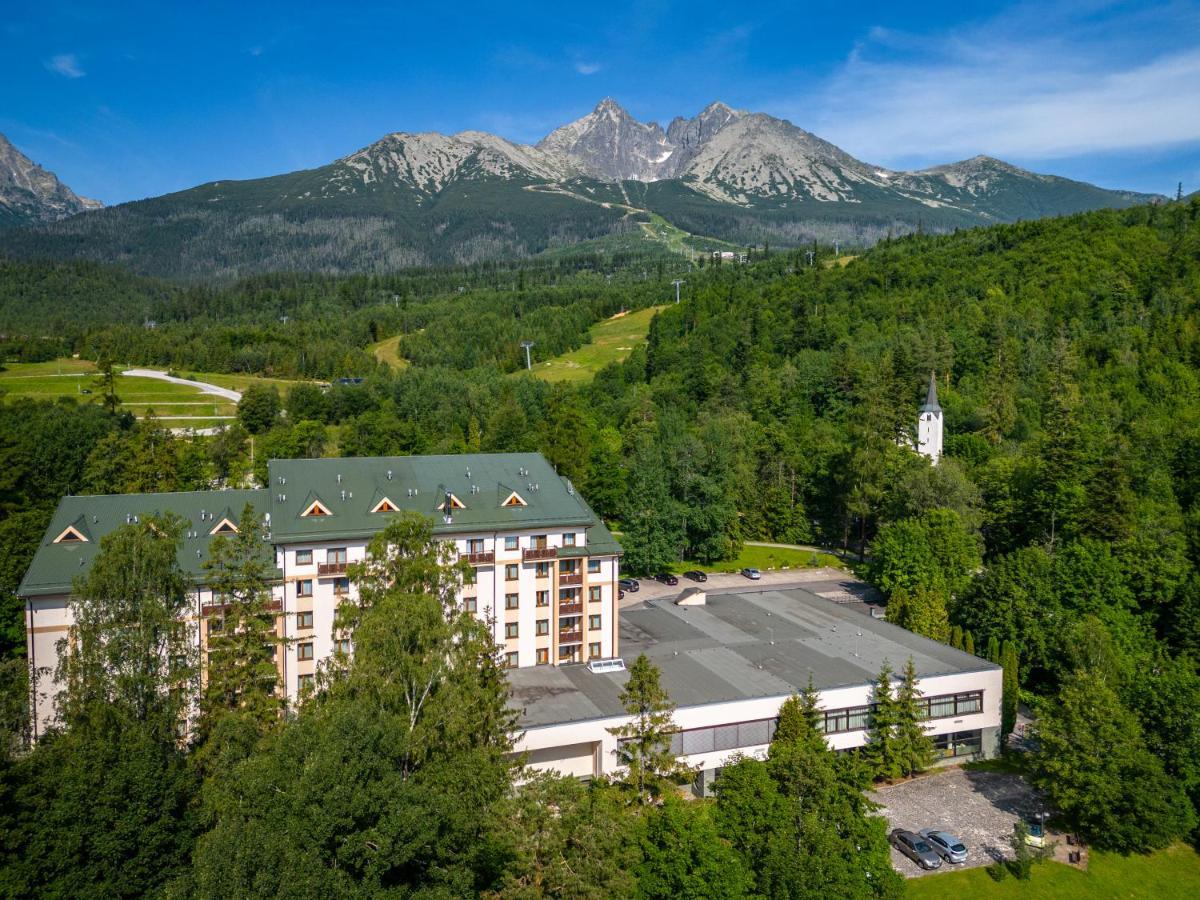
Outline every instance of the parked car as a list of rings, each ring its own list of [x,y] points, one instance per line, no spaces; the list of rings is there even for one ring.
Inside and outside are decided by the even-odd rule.
[[[752,567],[746,567],[741,570],[741,574],[745,577],[751,580],[759,580],[761,577],[761,573],[759,569]]]
[[[655,580],[666,585],[673,586],[678,584],[678,577],[670,573],[661,573],[655,576]]]
[[[1036,821],[1027,821],[1027,828],[1026,843],[1031,846],[1037,848],[1041,848],[1045,847],[1045,833],[1043,823]]]
[[[933,828],[920,830],[920,834],[946,862],[954,863],[964,863],[967,858],[967,848],[959,838],[945,831]]]
[[[903,829],[894,829],[889,836],[890,843],[901,853],[916,863],[922,868],[929,870],[941,867],[941,857],[922,836],[911,831]]]
[[[696,582],[707,582],[707,575],[703,571],[697,570],[690,570],[684,573],[684,576]]]
[[[632,593],[637,593],[640,589],[640,584],[637,580],[628,578],[622,578],[618,583],[621,590]]]

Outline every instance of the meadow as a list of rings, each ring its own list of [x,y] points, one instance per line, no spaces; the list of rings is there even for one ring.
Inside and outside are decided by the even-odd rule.
[[[549,382],[580,382],[589,380],[607,365],[624,360],[636,346],[644,342],[654,315],[665,307],[657,306],[630,313],[619,314],[589,328],[589,342],[577,349],[543,362],[535,362],[531,373]]]

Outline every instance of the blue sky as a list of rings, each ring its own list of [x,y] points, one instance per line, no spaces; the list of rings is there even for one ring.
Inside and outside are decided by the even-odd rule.
[[[1171,193],[1180,179],[1188,191],[1200,189],[1200,2],[856,3],[607,2],[602,4],[469,3],[104,3],[7,0],[0,32],[0,132],[80,193],[111,203],[169,192],[216,179],[257,177],[325,164],[393,131],[484,129],[530,143],[611,95],[643,121],[693,114],[713,99],[787,118],[862,159],[895,168],[919,167],[986,153],[1035,169],[1117,187]]]

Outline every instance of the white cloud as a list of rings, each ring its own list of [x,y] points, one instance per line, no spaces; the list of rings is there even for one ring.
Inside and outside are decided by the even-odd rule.
[[[1031,31],[1028,19],[1019,16],[1012,21],[995,20],[984,26],[929,39],[875,29],[858,43],[838,71],[811,95],[774,104],[776,109],[861,158],[886,164],[916,157],[948,159],[983,153],[1004,157],[1051,159],[1094,153],[1176,146],[1200,141],[1200,40],[1189,46],[1185,38],[1192,29],[1184,27],[1170,50],[1129,47],[1116,21],[1109,41],[1059,23]]]
[[[581,75],[588,76],[595,74],[601,71],[603,65],[593,62],[586,62],[580,61],[575,63],[575,71]]]
[[[81,78],[86,74],[81,67],[75,54],[58,54],[45,62],[45,66],[48,70],[68,78]]]

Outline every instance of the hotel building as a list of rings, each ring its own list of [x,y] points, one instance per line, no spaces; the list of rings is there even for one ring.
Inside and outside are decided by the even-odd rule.
[[[512,704],[521,716],[517,746],[531,766],[586,778],[616,773],[616,739],[610,731],[628,721],[619,697],[628,676],[623,664],[643,652],[661,669],[663,685],[677,705],[675,752],[697,772],[696,790],[704,795],[723,764],[733,755],[765,755],[782,701],[812,682],[820,693],[825,733],[835,751],[859,747],[866,739],[873,682],[885,660],[897,671],[912,657],[938,754],[948,761],[990,757],[997,752],[1000,721],[1001,668],[814,594],[800,584],[723,593],[690,592],[618,606],[620,546],[579,494],[538,454],[471,455],[271,461],[264,489],[107,496],[73,496],[62,499],[19,591],[24,600],[36,736],[55,720],[57,648],[71,626],[68,600],[73,579],[85,573],[106,533],[155,513],[176,513],[187,522],[178,562],[191,581],[189,613],[202,661],[211,630],[222,627],[221,607],[203,581],[212,537],[235,531],[247,502],[265,517],[264,558],[276,568],[273,589],[277,633],[289,639],[276,658],[288,699],[296,702],[321,663],[339,648],[352,652],[352,635],[333,633],[334,612],[341,601],[356,594],[347,566],[365,557],[367,544],[395,512],[414,509],[431,518],[436,537],[452,543],[473,574],[459,594],[465,606],[489,624],[508,672]]]
[[[540,454],[472,454],[464,455],[270,461],[267,489],[96,496],[67,496],[61,502],[18,592],[24,599],[35,735],[54,720],[56,645],[67,636],[71,623],[68,601],[73,579],[85,573],[107,533],[152,514],[173,512],[187,522],[178,562],[191,581],[191,614],[202,660],[210,630],[221,627],[220,607],[203,581],[211,538],[235,531],[247,502],[267,520],[264,553],[277,569],[272,599],[278,612],[276,632],[288,639],[277,660],[284,689],[293,702],[338,644],[349,651],[353,636],[333,634],[334,611],[343,598],[355,596],[347,566],[364,558],[369,541],[396,511],[416,510],[432,518],[436,538],[453,542],[474,575],[461,589],[461,601],[491,627],[504,661],[511,668],[559,665],[618,655],[617,605],[620,546],[578,493]]]

